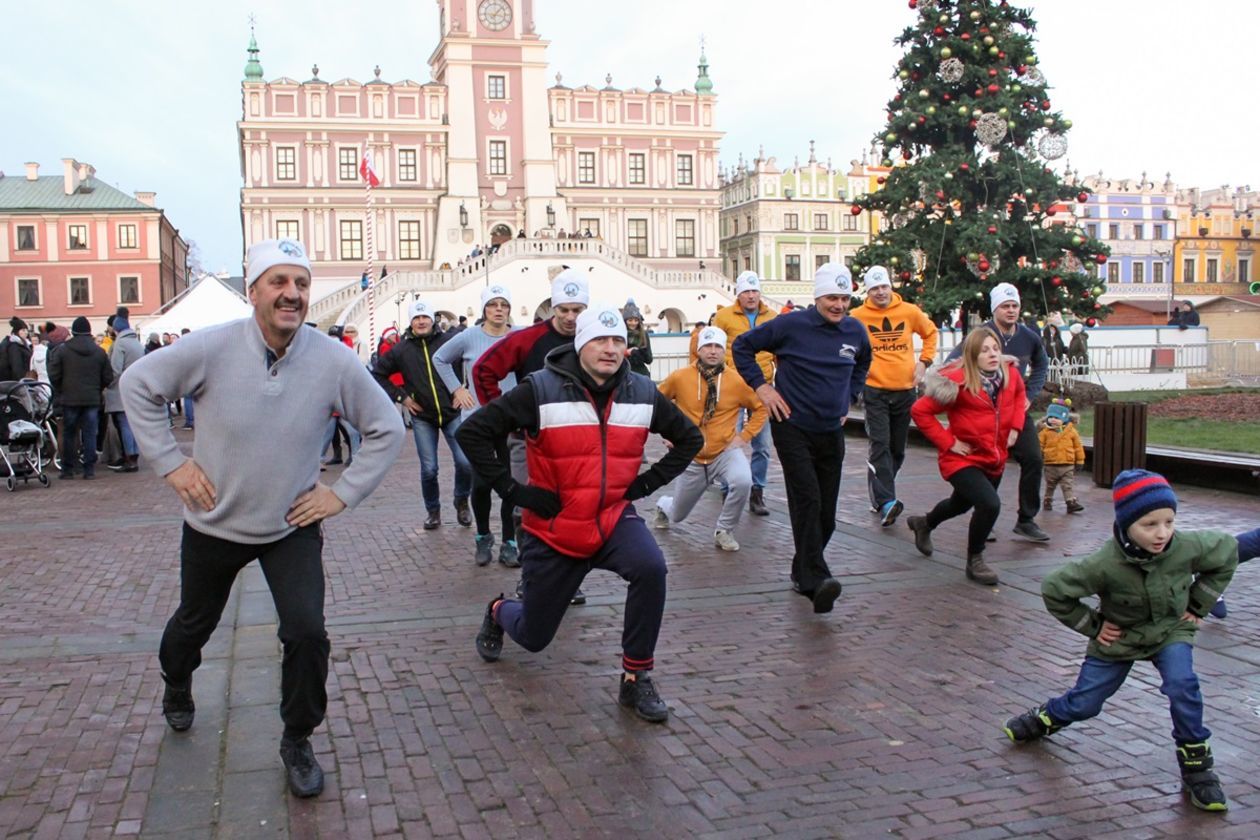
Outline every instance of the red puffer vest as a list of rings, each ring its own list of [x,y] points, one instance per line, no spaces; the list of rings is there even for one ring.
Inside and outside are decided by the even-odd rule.
[[[1025,423],[1025,387],[1015,359],[1003,355],[1002,362],[1008,365],[1008,383],[999,391],[997,406],[983,389],[975,395],[962,386],[963,372],[961,361],[951,362],[939,369],[930,371],[924,379],[925,394],[912,405],[911,414],[916,426],[937,447],[940,473],[945,480],[965,467],[978,467],[989,476],[998,476],[1003,472],[1007,458],[1007,440],[1012,430],[1022,430]],[[956,439],[971,446],[971,453],[964,456],[950,450]],[[947,430],[935,416],[944,412],[949,422]]]
[[[563,509],[554,519],[546,520],[530,510],[523,510],[522,526],[558,552],[577,558],[590,557],[607,540],[628,502],[623,497],[630,483],[637,477],[654,410],[656,389],[650,379],[624,369],[622,382],[612,391],[602,416],[597,415],[595,403],[574,372],[553,357],[547,359],[546,368],[527,377],[533,388],[538,408],[538,434],[526,438],[526,456],[531,485],[550,490],[560,497]]]

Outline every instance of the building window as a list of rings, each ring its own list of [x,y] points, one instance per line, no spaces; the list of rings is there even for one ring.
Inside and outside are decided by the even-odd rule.
[[[676,257],[695,257],[695,221],[690,219],[676,220]]]
[[[630,255],[636,257],[646,257],[648,253],[648,221],[644,219],[629,219],[628,224],[628,250]]]
[[[1164,283],[1164,263],[1159,261],[1152,263],[1152,283]]]
[[[87,225],[76,224],[68,225],[68,249],[73,250],[85,250],[88,248]]]
[[[276,181],[291,181],[296,179],[296,151],[294,147],[282,146],[275,149],[276,168]]]
[[[41,307],[40,281],[35,278],[19,278],[17,281],[17,307]]]
[[[19,225],[16,227],[17,239],[17,243],[16,250],[22,251],[31,250],[36,250],[35,226],[31,225]]]
[[[578,182],[582,184],[595,184],[595,152],[579,152],[578,157]]]
[[[753,231],[753,218],[751,214],[746,214],[745,219],[746,229],[749,233]]]
[[[489,140],[489,175],[507,175],[507,140]]]
[[[751,260],[749,255],[745,255],[743,259],[743,270],[751,270]]]
[[[859,215],[855,215],[850,212],[842,214],[842,228],[846,231],[854,231],[858,230],[859,222]]]
[[[1143,233],[1143,225],[1139,223],[1133,226],[1133,239],[1137,240],[1141,240],[1144,238]]]
[[[1161,240],[1165,238],[1165,225],[1161,224],[1157,224],[1153,226],[1154,228],[1154,239]]]
[[[1119,240],[1120,236],[1120,226],[1116,222],[1108,225],[1108,238],[1112,240]]]
[[[1249,269],[1250,263],[1250,258],[1240,258],[1238,264],[1237,281],[1240,283],[1250,283],[1250,273]]]
[[[363,258],[363,223],[359,220],[340,220],[340,260],[359,260]]]
[[[1218,259],[1213,257],[1209,257],[1206,262],[1205,282],[1210,283],[1218,282]]]
[[[398,153],[398,180],[403,181],[413,182],[417,180],[417,151],[414,149],[400,149]]]
[[[398,248],[399,258],[405,260],[417,260],[421,258],[420,243],[420,222],[413,220],[399,221],[398,234]]]
[[[340,181],[356,181],[358,178],[358,155],[357,148],[350,147],[338,149],[338,176]]]
[[[600,220],[597,218],[580,218],[579,223],[578,232],[585,236],[589,232],[590,236],[594,238],[600,238]]]
[[[487,98],[495,100],[501,100],[506,99],[506,77],[502,75],[488,75],[487,80]]]
[[[828,230],[829,224],[828,215],[824,213],[816,213],[814,220],[814,229],[817,231]]]
[[[1195,258],[1185,258],[1183,261],[1183,275],[1182,282],[1191,283],[1195,282]]]
[[[117,233],[118,249],[135,249],[138,247],[137,242],[137,226],[134,224],[122,224],[118,226]]]
[[[799,230],[799,215],[796,213],[784,213],[784,230],[792,231]]]
[[[91,291],[90,278],[86,277],[69,277],[69,305],[74,306],[86,306],[91,304]]]
[[[1136,262],[1132,264],[1131,274],[1132,272],[1132,282],[1135,284],[1140,284],[1145,282],[1145,263],[1140,262]]]
[[[276,220],[276,236],[280,239],[285,239],[300,240],[299,231],[299,222],[296,220]]]
[[[629,184],[645,184],[645,163],[646,155],[643,153],[631,153],[629,156]]]
[[[844,265],[852,271],[854,264],[854,255],[846,255],[843,259]]]
[[[799,281],[801,276],[800,270],[801,266],[800,255],[787,255],[785,258],[785,279],[789,281]]]
[[[1107,271],[1107,281],[1110,283],[1115,284],[1120,282],[1120,265],[1117,261],[1108,262]]]
[[[121,304],[140,304],[140,278],[136,276],[124,276],[119,278],[119,283],[118,302]]]
[[[734,217],[730,218],[732,230],[732,235],[738,235],[739,231],[738,217]]]
[[[825,264],[830,260],[830,256],[824,254],[822,255],[815,255],[815,269],[821,268]]]
[[[1091,223],[1086,226],[1086,230],[1087,234],[1090,238],[1097,239],[1098,235],[1099,228],[1096,223]]]
[[[689,154],[681,154],[677,156],[677,181],[679,185],[693,185],[693,157]]]

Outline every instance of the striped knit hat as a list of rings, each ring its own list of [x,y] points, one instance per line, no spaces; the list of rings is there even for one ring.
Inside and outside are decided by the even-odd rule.
[[[1160,474],[1144,470],[1136,469],[1122,472],[1115,479],[1113,485],[1113,500],[1115,511],[1116,523],[1122,534],[1126,534],[1129,527],[1148,513],[1164,508],[1177,509],[1177,498],[1166,479]]]

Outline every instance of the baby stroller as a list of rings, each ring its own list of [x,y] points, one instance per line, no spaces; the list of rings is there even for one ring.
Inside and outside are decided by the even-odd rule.
[[[36,380],[0,382],[0,468],[6,478],[7,489],[11,492],[16,489],[18,478],[27,483],[33,477],[46,487],[51,484],[44,468],[49,461],[43,455],[47,443],[45,430],[52,410],[52,389],[50,385]]]

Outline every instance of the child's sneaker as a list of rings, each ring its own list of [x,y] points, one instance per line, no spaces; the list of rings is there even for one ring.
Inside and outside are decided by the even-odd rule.
[[[1180,745],[1177,748],[1177,758],[1181,769],[1183,790],[1187,792],[1193,805],[1201,810],[1210,811],[1224,811],[1228,809],[1228,803],[1217,776],[1213,771],[1214,761],[1209,744],[1204,743]]]
[[[1209,614],[1218,619],[1225,619],[1228,613],[1225,599],[1221,595],[1217,600],[1212,607]]]
[[[1077,499],[1071,499],[1066,502],[1066,509],[1069,514],[1079,513],[1085,510],[1084,506],[1079,503]]]
[[[1052,511],[1053,507],[1053,503],[1051,498],[1048,494],[1043,501],[1042,507],[1043,511]]]
[[[1055,724],[1043,705],[1007,720],[1003,727],[1003,731],[1014,743],[1026,743],[1037,740],[1060,730],[1064,725]]]

